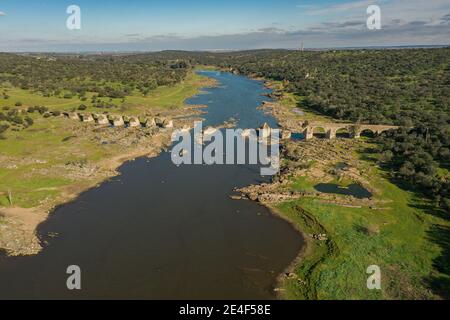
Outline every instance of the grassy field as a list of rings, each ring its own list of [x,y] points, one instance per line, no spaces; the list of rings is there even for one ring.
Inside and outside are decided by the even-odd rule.
[[[371,179],[370,183],[379,192],[374,195],[375,199],[386,201],[383,210],[375,210],[368,207],[351,208],[325,203],[315,197],[304,197],[297,201],[280,204],[276,209],[307,234],[327,234],[329,240],[323,242],[311,240],[309,250],[301,262],[295,269],[298,279],[290,279],[286,281],[286,297],[290,299],[428,299],[435,298],[431,289],[435,292],[448,292],[448,288],[437,288],[432,279],[441,279],[440,284],[448,283],[449,277],[439,271],[438,263],[447,250],[441,241],[436,241],[437,236],[433,230],[450,227],[448,222],[441,218],[439,212],[426,210],[432,208],[424,199],[419,199],[413,194],[403,190],[389,181],[382,170],[374,166],[372,162],[362,161]],[[382,290],[368,290],[366,284],[368,276],[365,271],[371,264],[380,266],[382,274]],[[323,181],[316,181],[309,178],[301,177],[292,181],[292,190],[314,191],[313,186]],[[360,153],[361,158],[366,159],[368,155]]]
[[[68,125],[66,118],[43,118],[35,115],[35,124],[30,128],[20,131],[8,131],[5,139],[0,139],[0,156],[8,158],[0,167],[0,206],[10,206],[6,193],[11,190],[14,200],[13,205],[26,208],[37,206],[43,201],[52,199],[59,194],[59,188],[74,183],[70,179],[62,178],[59,171],[52,169],[56,166],[63,166],[68,163],[74,163],[84,161],[95,161],[100,158],[112,155],[116,146],[103,147],[90,143],[89,137],[78,136],[70,140],[63,141],[74,134]]]

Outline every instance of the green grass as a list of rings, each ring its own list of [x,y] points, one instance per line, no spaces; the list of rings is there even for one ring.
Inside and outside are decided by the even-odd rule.
[[[199,75],[191,72],[187,77],[185,81],[172,87],[160,87],[152,92],[149,96],[146,97],[137,95],[129,97],[124,105],[126,110],[131,112],[138,108],[143,106],[167,108],[176,108],[182,106],[187,98],[199,93],[199,87],[203,87],[202,83],[205,84],[205,77]]]
[[[383,172],[367,163],[372,179],[371,183],[380,193],[376,195],[377,199],[391,201],[383,205],[388,210],[373,210],[367,207],[359,208],[350,208],[324,203],[316,198],[306,197],[296,201],[281,204],[276,208],[307,234],[327,233],[329,239],[326,243],[312,240],[310,251],[294,271],[305,283],[300,283],[296,280],[286,280],[285,286],[287,290],[286,297],[290,299],[424,299],[433,298],[427,279],[433,274],[439,274],[433,268],[433,263],[440,255],[443,249],[436,243],[430,240],[430,231],[433,225],[449,226],[447,222],[416,207],[419,204],[426,205],[426,200],[418,199],[412,194],[401,189],[383,177]],[[367,290],[366,283],[368,276],[366,270],[369,265],[377,265],[381,267],[382,275],[382,290]],[[312,181],[305,178],[298,178],[292,185],[292,189],[309,191],[318,181]]]
[[[6,198],[6,194],[9,189],[13,192],[14,201],[13,205],[24,207],[32,207],[38,205],[40,201],[48,197],[52,198],[58,194],[58,188],[62,186],[70,184],[70,180],[58,177],[57,173],[48,172],[47,176],[36,172],[43,172],[57,164],[62,164],[75,159],[80,156],[73,152],[80,147],[69,143],[64,143],[61,141],[72,133],[64,128],[67,120],[60,118],[38,118],[33,126],[29,128],[18,132],[10,131],[6,134],[7,139],[0,140],[0,146],[1,154],[19,160],[15,163],[10,163],[8,168],[4,167],[0,167],[0,194],[4,194],[0,198],[0,204],[4,206],[9,203]],[[88,154],[91,149],[87,149]]]

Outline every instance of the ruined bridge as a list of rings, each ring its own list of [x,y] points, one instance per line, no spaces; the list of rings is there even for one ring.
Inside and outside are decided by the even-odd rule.
[[[325,133],[326,139],[335,139],[338,133],[347,133],[352,138],[359,138],[363,133],[367,132],[376,135],[380,134],[383,132],[393,129],[398,129],[398,126],[378,125],[363,124],[345,123],[338,123],[308,122],[304,122],[302,126],[304,135],[306,140],[313,138],[314,134],[321,133]]]

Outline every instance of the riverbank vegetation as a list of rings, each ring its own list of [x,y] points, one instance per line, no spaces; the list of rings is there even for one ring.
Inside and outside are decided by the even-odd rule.
[[[325,155],[329,153],[326,141],[312,142],[315,152],[306,156],[311,164],[305,171],[288,179],[288,190],[304,192],[311,195],[304,196],[297,200],[276,204],[275,209],[293,221],[309,238],[309,247],[307,255],[301,258],[294,270],[296,276],[285,278],[285,297],[291,299],[430,299],[448,296],[448,275],[445,269],[446,248],[441,241],[435,241],[443,235],[436,232],[448,229],[448,221],[443,217],[444,211],[436,209],[429,201],[412,192],[405,191],[390,181],[388,173],[379,167],[375,166],[378,154],[372,153],[376,146],[369,140],[346,144],[342,141],[335,142],[336,148],[346,148],[341,157],[338,152],[331,158],[323,160]],[[369,189],[373,195],[366,201],[350,200],[348,196],[333,194],[332,198],[317,195],[316,185],[324,182],[337,184],[344,189],[351,183],[357,183]],[[366,283],[368,276],[366,270],[369,265],[381,266],[382,274],[382,290],[367,290]],[[321,241],[308,235],[326,234],[326,241]]]

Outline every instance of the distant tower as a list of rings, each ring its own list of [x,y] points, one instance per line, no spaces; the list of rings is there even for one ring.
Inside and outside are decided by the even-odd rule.
[[[304,45],[303,41],[301,42],[300,51],[303,52],[304,50]]]

